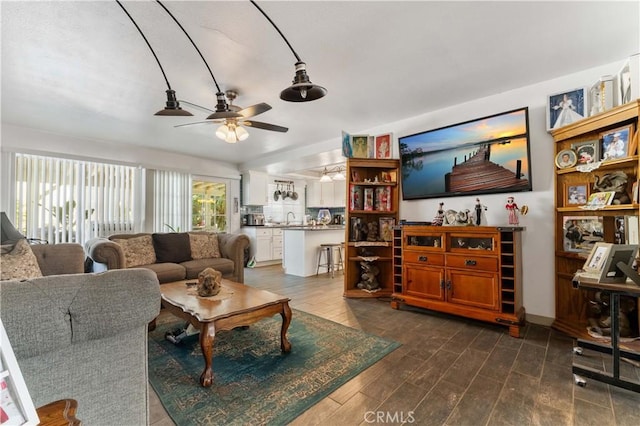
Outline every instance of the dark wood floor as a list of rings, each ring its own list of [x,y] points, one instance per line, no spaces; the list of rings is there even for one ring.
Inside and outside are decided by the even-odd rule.
[[[334,392],[295,420],[293,425],[363,425],[372,424],[467,425],[640,425],[640,395],[592,380],[584,388],[574,385],[571,371],[573,339],[543,326],[528,324],[521,339],[510,338],[506,328],[411,308],[391,309],[387,300],[343,299],[342,294],[342,273],[332,279],[326,274],[306,279],[283,274],[280,266],[246,269],[246,284],[288,296],[292,307],[352,327],[401,342],[402,346]],[[151,390],[151,425],[156,426],[174,425]],[[581,363],[610,369],[609,360],[586,350]],[[621,368],[624,375],[636,381],[640,380],[640,369],[623,362]]]

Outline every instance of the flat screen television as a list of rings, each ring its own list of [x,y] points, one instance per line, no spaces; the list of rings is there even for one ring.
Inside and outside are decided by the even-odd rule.
[[[518,109],[398,138],[401,168],[401,183],[403,199],[408,200],[496,193],[532,191],[528,122],[528,106]]]

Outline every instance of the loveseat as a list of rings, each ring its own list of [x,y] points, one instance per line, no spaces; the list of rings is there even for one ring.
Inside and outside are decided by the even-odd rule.
[[[186,279],[195,279],[201,271],[208,267],[221,271],[224,278],[240,283],[244,283],[244,253],[249,244],[249,238],[243,234],[231,234],[196,231],[177,233],[157,233],[119,234],[103,238],[95,238],[85,243],[85,253],[94,262],[93,270],[106,269],[122,269],[136,267],[149,269],[155,272],[161,284]]]
[[[0,281],[0,315],[31,397],[36,407],[61,399],[70,398],[78,402],[77,418],[87,425],[149,425],[149,409],[147,353],[147,325],[158,315],[160,307],[159,283],[154,273],[145,269],[117,270],[94,274],[84,274],[84,250],[80,244],[56,244],[52,245],[32,245],[32,251],[43,274],[59,274],[21,280]]]

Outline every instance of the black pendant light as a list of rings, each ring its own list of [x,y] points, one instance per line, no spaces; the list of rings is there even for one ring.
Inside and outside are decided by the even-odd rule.
[[[244,117],[240,114],[230,110],[229,106],[226,100],[225,93],[222,92],[209,66],[204,57],[195,43],[180,23],[170,11],[158,0],[156,0],[157,2],[171,17],[184,33],[198,53],[205,64],[213,80],[217,90],[216,96],[217,98],[217,102],[215,112],[208,116],[207,119],[218,119],[239,118]]]
[[[281,92],[280,97],[283,100],[293,102],[306,102],[315,100],[323,97],[327,94],[327,90],[323,87],[313,84],[308,77],[306,70],[306,64],[302,61],[284,35],[264,11],[252,0],[251,2],[273,26],[280,35],[291,50],[297,60],[295,67],[295,74],[292,85]]]
[[[175,91],[171,87],[163,68],[156,54],[142,31],[133,18],[124,7],[119,0],[115,0],[132,22],[139,32],[149,48],[160,68],[168,88],[166,91],[167,99],[165,108],[153,114],[157,116],[194,116],[189,112],[182,109],[176,97]]]

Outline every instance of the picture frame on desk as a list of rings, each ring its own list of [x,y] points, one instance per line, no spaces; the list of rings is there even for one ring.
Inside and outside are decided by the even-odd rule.
[[[631,140],[634,136],[634,130],[635,126],[631,124],[600,133],[599,138],[602,142],[602,161],[624,158],[630,155],[630,148]]]
[[[589,87],[581,87],[566,91],[549,95],[547,98],[547,132],[559,128],[580,120],[588,116],[589,108],[588,95],[589,91]]]

